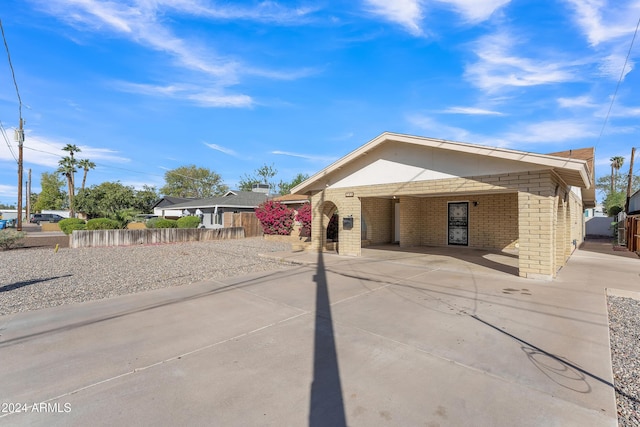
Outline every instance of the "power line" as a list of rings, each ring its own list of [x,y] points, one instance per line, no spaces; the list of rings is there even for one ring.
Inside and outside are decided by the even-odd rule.
[[[102,168],[116,170],[120,170],[133,173],[146,175],[160,177],[164,177],[164,174],[158,174],[119,167],[98,163],[95,165]],[[43,150],[37,149],[32,147],[24,146],[24,148],[33,151],[39,152],[61,158],[65,158],[62,155]],[[192,177],[172,171],[167,171],[174,175],[177,175],[195,181],[200,181],[202,178],[196,178]]]
[[[632,39],[624,64],[622,68],[621,74],[616,85],[616,87],[604,121],[597,141],[595,145],[597,146],[601,139],[610,115],[615,99],[617,95],[620,84],[624,77],[627,64],[631,53],[638,30],[640,26],[640,19],[639,17]]]
[[[2,22],[0,19],[0,32],[2,33],[5,49],[7,53],[8,61],[11,72],[19,103],[19,116],[22,120],[22,103],[19,91],[14,69],[12,63],[10,54],[9,49],[2,24]]]
[[[6,132],[3,125],[1,121],[0,122],[0,130],[12,156],[16,162],[17,164],[18,160],[18,159],[15,154],[12,147],[10,142],[6,134]]]

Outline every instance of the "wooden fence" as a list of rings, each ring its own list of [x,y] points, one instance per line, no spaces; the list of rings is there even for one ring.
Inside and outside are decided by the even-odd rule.
[[[175,228],[130,230],[121,229],[115,230],[74,230],[70,237],[70,248],[92,247],[119,246],[185,242],[196,241],[204,241],[234,239],[240,239],[246,237],[244,227],[233,227],[231,228],[209,229],[179,229]]]
[[[243,227],[245,231],[245,237],[255,237],[263,235],[263,230],[259,220],[256,216],[254,212],[243,212],[232,214],[232,218],[231,227]]]

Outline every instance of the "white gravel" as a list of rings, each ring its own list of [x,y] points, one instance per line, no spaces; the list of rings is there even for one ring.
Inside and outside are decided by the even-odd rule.
[[[222,279],[257,272],[274,270],[286,267],[282,262],[258,256],[269,252],[290,251],[290,244],[269,241],[257,237],[245,239],[156,245],[98,248],[60,249],[57,253],[50,249],[24,249],[0,251],[0,315],[39,309],[66,304],[100,299],[170,286],[180,286],[211,279]]]
[[[608,303],[610,339],[615,388],[618,413],[618,422],[620,427],[640,427],[640,301],[630,298],[610,296],[606,299]]]

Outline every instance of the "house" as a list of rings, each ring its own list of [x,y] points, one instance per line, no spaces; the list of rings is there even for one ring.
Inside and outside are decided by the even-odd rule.
[[[229,191],[222,196],[200,199],[195,199],[184,202],[171,205],[167,207],[173,212],[181,212],[178,216],[195,215],[202,215],[202,225],[206,228],[220,228],[233,226],[231,214],[245,212],[255,212],[256,207],[267,200],[268,196],[265,192],[257,191]]]
[[[618,221],[621,226],[621,231],[624,235],[621,240],[625,241],[628,249],[633,252],[640,252],[640,189],[630,196],[628,203],[626,215],[623,211],[618,217]]]
[[[180,203],[184,203],[190,201],[198,199],[193,198],[185,198],[169,196],[164,196],[153,205],[153,211],[156,216],[174,219],[178,218],[182,216],[182,210],[178,209],[173,209],[172,205],[173,206]]]
[[[571,253],[584,240],[584,222],[583,209],[595,206],[593,149],[572,150],[549,155],[393,133],[384,133],[295,186],[291,192],[311,196],[312,224],[311,250],[321,251],[325,248],[328,224],[334,214],[338,214],[338,254],[360,256],[363,239],[373,244],[397,243],[402,248],[417,246],[451,246],[464,251],[467,247],[493,249],[518,248],[518,270],[521,277],[551,279],[566,262]]]

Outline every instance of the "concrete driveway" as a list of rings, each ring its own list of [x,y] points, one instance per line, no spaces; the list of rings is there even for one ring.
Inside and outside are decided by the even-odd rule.
[[[637,292],[639,260],[578,250],[553,283],[518,278],[509,268],[513,255],[467,251],[464,256],[430,251],[402,252],[384,249],[366,249],[360,258],[300,253],[277,255],[300,264],[283,271],[139,294],[15,315],[0,317],[0,424],[23,425],[283,425],[338,426],[342,425],[505,426],[616,426],[616,411],[609,350],[605,287],[613,283]],[[6,413],[17,408],[28,413]]]

